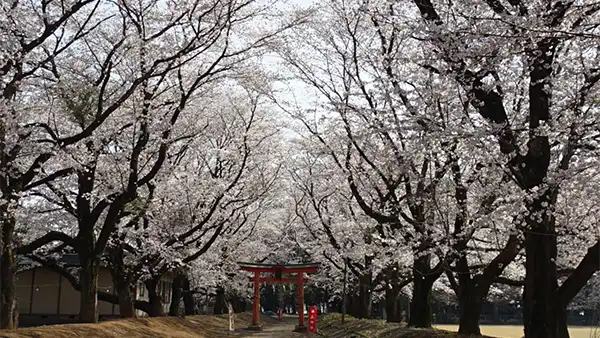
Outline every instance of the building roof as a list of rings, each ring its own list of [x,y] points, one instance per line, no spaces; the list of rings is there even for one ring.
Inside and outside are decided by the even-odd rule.
[[[61,255],[57,263],[62,266],[67,267],[76,267],[80,266],[80,262],[79,257],[76,253],[66,253]],[[16,258],[19,270],[28,270],[36,267],[40,267],[43,265],[26,256],[18,255]],[[104,263],[101,263],[101,267],[105,265]]]

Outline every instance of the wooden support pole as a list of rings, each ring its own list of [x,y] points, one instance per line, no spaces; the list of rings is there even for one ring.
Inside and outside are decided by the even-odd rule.
[[[346,293],[347,273],[347,261],[348,260],[344,259],[344,270],[342,298],[342,314],[341,321],[343,325],[345,323],[346,305],[347,300]]]

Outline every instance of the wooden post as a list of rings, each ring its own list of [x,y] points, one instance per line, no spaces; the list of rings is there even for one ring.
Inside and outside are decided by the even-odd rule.
[[[30,296],[29,313],[27,313],[31,315],[33,312],[32,313],[33,305],[33,299],[35,287],[35,273],[37,268],[33,268],[32,271],[31,290]]]
[[[295,331],[300,332],[307,332],[307,328],[304,324],[304,295],[303,276],[303,272],[299,272],[298,275],[297,285],[298,291],[298,315],[299,323],[295,330]]]
[[[342,312],[341,321],[343,325],[345,323],[346,305],[346,301],[347,301],[346,296],[346,292],[347,272],[347,261],[348,260],[344,259],[344,277],[343,282],[342,301]]]
[[[259,317],[260,313],[260,272],[255,270],[254,275],[254,293],[253,312],[253,316],[252,323],[249,327],[249,329],[254,330],[262,330],[260,323]]]
[[[58,299],[56,313],[58,315],[60,315],[60,307],[62,288],[62,275],[59,274],[58,289]]]
[[[235,331],[234,316],[234,310],[232,305],[230,301],[228,301],[227,304],[228,311],[229,327],[229,331],[231,332]]]

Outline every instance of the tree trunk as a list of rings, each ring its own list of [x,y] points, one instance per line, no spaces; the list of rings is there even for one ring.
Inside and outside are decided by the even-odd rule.
[[[99,259],[92,255],[80,255],[79,256],[81,264],[80,269],[80,282],[81,283],[79,321],[85,323],[98,323],[98,306],[97,297],[98,283],[99,263]]]
[[[185,310],[185,315],[194,315],[198,314],[196,308],[196,304],[193,293],[191,292],[190,283],[188,278],[184,278],[183,288],[184,292],[183,295],[183,299]]]
[[[350,315],[356,318],[360,318],[363,311],[362,305],[360,301],[361,297],[359,292],[351,295],[348,300],[348,310]]]
[[[236,294],[237,295],[233,295],[230,297],[232,306],[235,313],[241,313],[245,312],[246,308],[246,304],[245,299]]]
[[[155,277],[144,282],[148,291],[148,297],[150,305],[149,310],[148,316],[153,317],[161,317],[165,315],[163,308],[162,297],[158,290],[159,280],[160,282],[160,277]]]
[[[400,291],[397,287],[392,285],[392,288],[386,288],[385,297],[385,305],[386,321],[390,323],[398,323],[402,322],[402,318],[400,306],[399,302],[400,296]]]
[[[12,204],[17,202],[8,199],[0,208],[1,225],[2,225],[1,233],[0,254],[1,252],[0,265],[0,329],[16,329],[18,326],[18,311],[16,295],[15,276],[17,268],[13,248],[13,238],[15,223],[14,213],[10,209]]]
[[[560,310],[566,307],[562,304],[558,304],[556,292],[558,286],[556,262],[557,252],[557,242],[555,228],[555,220],[550,211],[556,201],[556,191],[549,187],[545,193],[526,205],[530,215],[527,219],[528,228],[532,230],[525,233],[526,266],[526,278],[523,296],[524,306],[524,322],[525,338],[569,338],[566,328],[566,311]]]
[[[172,285],[172,294],[171,301],[169,309],[169,316],[180,316],[179,311],[182,299],[184,292],[184,282],[185,276],[181,273],[176,273]]]
[[[218,287],[216,293],[215,300],[215,304],[213,310],[213,314],[217,315],[226,313],[225,291],[223,287]]]
[[[134,300],[135,291],[131,285],[127,283],[128,284],[121,284],[117,286],[117,291],[119,303],[119,313],[121,318],[132,318],[136,317],[135,306],[134,307],[135,298]]]
[[[415,280],[413,283],[413,293],[410,308],[410,313],[408,327],[424,328],[430,328],[432,324],[432,316],[430,302],[431,284],[427,279]]]
[[[136,315],[134,304],[135,300],[135,287],[131,277],[126,268],[123,260],[124,254],[123,246],[119,246],[110,249],[110,271],[113,283],[115,287],[118,297],[119,313],[121,318],[134,318]]]
[[[387,285],[385,289],[385,305],[384,309],[386,313],[385,321],[392,323],[398,323],[402,322],[402,314],[400,300],[401,290],[404,285],[401,280],[399,273],[399,268],[398,264],[393,264],[384,271],[386,283]]]
[[[194,298],[194,294],[188,291],[183,294],[183,305],[185,309],[185,315],[188,316],[198,315],[198,311],[196,308],[196,301]]]
[[[372,287],[371,282],[372,282],[370,274],[367,274],[360,276],[359,281],[359,314],[358,318],[362,318],[369,319],[371,318],[372,308]]]
[[[79,321],[85,323],[98,323],[98,301],[97,297],[98,287],[98,278],[100,262],[100,258],[95,253],[95,240],[93,230],[91,227],[83,231],[78,234],[77,242],[78,256],[80,262],[79,279],[81,288],[80,295],[80,302]]]
[[[13,230],[11,225],[6,223],[11,223],[11,219],[3,221],[2,237],[3,245],[2,256],[0,262],[1,283],[0,288],[0,328],[12,330],[18,328],[18,313],[15,284],[16,264],[12,244],[12,236]]]
[[[430,264],[430,257],[426,255],[415,260],[413,264],[413,293],[410,305],[410,312],[408,326],[410,327],[423,328],[430,328],[432,324],[432,315],[430,301],[431,290],[434,282],[437,278],[437,275],[432,275]]]
[[[479,323],[482,307],[482,300],[478,298],[476,286],[472,285],[461,287],[461,293],[459,297],[459,334],[468,335],[481,335]]]

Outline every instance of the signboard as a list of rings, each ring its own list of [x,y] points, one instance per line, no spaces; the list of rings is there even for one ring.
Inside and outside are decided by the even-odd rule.
[[[309,308],[308,321],[308,331],[312,333],[316,333],[317,329],[317,315],[318,311],[316,306],[310,306]]]

